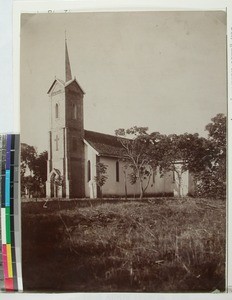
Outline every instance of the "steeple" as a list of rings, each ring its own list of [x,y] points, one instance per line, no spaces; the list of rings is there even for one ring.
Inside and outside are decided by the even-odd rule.
[[[67,45],[66,32],[65,33],[65,82],[67,82],[73,79],[72,78],[70,63],[69,58]]]

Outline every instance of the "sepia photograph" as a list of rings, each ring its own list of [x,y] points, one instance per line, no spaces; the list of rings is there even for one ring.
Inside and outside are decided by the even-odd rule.
[[[22,13],[20,27],[20,107],[22,246],[22,267],[24,292],[77,292],[210,293],[221,293],[226,291],[226,281],[227,151],[227,57],[226,45],[227,15],[225,11],[169,11],[90,12],[62,13]]]

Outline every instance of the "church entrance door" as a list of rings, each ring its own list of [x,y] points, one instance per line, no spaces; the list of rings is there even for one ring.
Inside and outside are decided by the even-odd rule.
[[[50,179],[51,191],[51,198],[57,198],[61,196],[61,188],[57,183],[57,174],[55,172],[51,175]]]

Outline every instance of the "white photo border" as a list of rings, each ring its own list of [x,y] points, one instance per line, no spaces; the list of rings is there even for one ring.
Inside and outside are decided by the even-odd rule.
[[[20,92],[19,85],[20,63],[20,17],[21,13],[65,13],[82,12],[137,11],[186,11],[223,10],[227,12],[227,66],[228,98],[228,128],[227,132],[228,136],[228,144],[227,185],[228,189],[227,206],[227,264],[226,287],[226,292],[221,294],[177,294],[155,294],[117,293],[91,294],[87,293],[67,294],[58,295],[54,294],[47,295],[43,294],[44,299],[72,299],[76,299],[77,295],[83,299],[149,299],[155,296],[158,299],[212,299],[213,296],[219,299],[226,299],[231,297],[232,289],[232,205],[229,200],[232,196],[232,188],[230,179],[232,172],[231,154],[232,136],[232,4],[231,0],[155,0],[151,1],[147,0],[123,0],[114,1],[112,0],[83,0],[79,1],[13,1],[13,95],[13,115],[7,115],[3,117],[12,122],[14,134],[20,132],[20,109],[19,98]],[[25,295],[9,295],[11,299],[26,299],[37,299],[39,294]],[[7,295],[3,295],[3,299],[7,299]],[[8,130],[11,131],[11,126]]]

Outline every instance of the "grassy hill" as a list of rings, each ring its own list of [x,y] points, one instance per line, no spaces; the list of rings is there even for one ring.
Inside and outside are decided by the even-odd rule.
[[[130,201],[116,200],[95,200],[49,201],[46,209],[43,202],[33,202],[22,203],[23,257],[23,267],[24,289],[28,291],[68,291],[111,292],[115,291],[154,292],[210,292],[216,290],[225,291],[225,251],[226,203],[221,200],[160,198]]]

